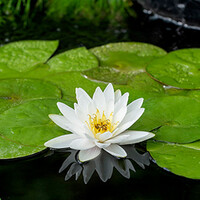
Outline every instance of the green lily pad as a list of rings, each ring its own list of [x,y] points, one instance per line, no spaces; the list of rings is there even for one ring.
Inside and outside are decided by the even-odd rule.
[[[121,43],[113,43],[94,48],[90,50],[99,60],[100,64],[100,66],[107,66],[115,68],[119,70],[126,71],[131,71],[137,73],[144,72],[145,70],[146,65],[153,60],[153,59],[158,58],[166,54],[166,52],[162,49],[156,46],[150,44],[134,42],[123,42]]]
[[[53,129],[50,133],[46,133],[47,129],[40,129],[40,126],[46,127],[35,121],[42,119],[42,116],[48,120],[48,115],[51,109],[48,103],[50,101],[49,98],[61,98],[61,91],[54,85],[46,81],[41,80],[21,79],[7,79],[0,81],[0,122],[1,126],[0,131],[0,159],[14,158],[26,156],[35,153],[45,149],[42,142],[40,146],[38,143],[41,140],[37,134],[40,132],[42,139],[49,136],[53,138],[58,133]],[[26,109],[23,109],[24,105],[29,104],[29,102],[38,102],[37,105],[38,107],[35,106],[34,108],[30,106]],[[58,112],[58,109],[56,107],[56,102],[61,100],[57,99],[53,101],[51,106],[54,108],[54,112]],[[32,119],[33,127],[26,128],[26,122]],[[30,141],[34,141],[36,145],[25,143]],[[37,115],[35,119],[30,117],[34,114],[35,111]],[[46,108],[46,114],[41,112]],[[42,135],[42,131],[44,131],[43,133],[47,134],[47,136]],[[50,109],[48,112],[47,108]],[[30,113],[28,113],[28,108],[29,110]],[[10,133],[12,137],[9,136]],[[43,101],[44,105],[42,106]],[[42,101],[42,103],[39,102]],[[44,104],[47,103],[47,105]]]
[[[61,91],[54,85],[46,81],[39,80],[23,79],[7,79],[5,80],[1,80],[0,83],[0,113],[10,108],[19,104],[21,104],[25,101],[48,98],[61,98]]]
[[[196,179],[200,179],[200,141],[188,144],[168,143],[161,142],[155,141],[148,141],[147,145],[147,149],[150,153],[153,158],[160,167],[166,168],[170,171],[178,175],[180,175],[189,178]]]
[[[1,72],[9,72],[10,70],[14,70],[18,72],[22,72],[27,71],[33,68],[33,66],[39,63],[43,63],[46,62],[49,57],[53,54],[56,49],[58,45],[58,41],[22,41],[18,42],[14,42],[6,45],[0,48],[0,66]]]
[[[76,98],[75,89],[80,87],[82,88],[92,97],[93,94],[95,90],[98,85],[103,91],[107,85],[107,84],[93,80],[93,81],[85,77],[81,72],[75,71],[64,72],[56,73],[48,73],[49,67],[48,65],[42,65],[32,71],[28,72],[25,76],[25,77],[34,78],[40,78],[44,80],[48,81],[57,86],[62,92],[62,99],[64,99],[69,100],[74,102],[76,101],[75,96]],[[149,92],[145,91],[144,92],[140,89],[134,91],[133,88],[127,85],[117,85],[117,84],[113,86],[115,90],[119,89],[123,92],[121,93],[129,92],[130,96],[129,98],[129,102],[130,102],[140,97],[158,96],[159,94],[155,91],[154,90],[152,95],[151,91],[151,88],[154,88],[150,86],[150,90]],[[142,84],[141,89],[143,86]]]
[[[146,100],[153,97],[158,97],[165,96],[165,91],[162,85],[154,80],[145,73],[141,73],[136,75],[131,79],[133,80],[129,80],[128,85],[132,87],[133,89],[133,93],[137,93],[138,94],[137,96],[138,98],[142,97]]]
[[[165,91],[165,94],[169,96],[187,96],[193,98],[194,98],[199,101],[200,101],[200,90],[192,90],[180,89],[171,87],[167,88],[169,87],[164,87]]]
[[[44,150],[44,148],[40,146],[35,145],[31,146],[22,144],[18,142],[10,140],[10,139],[0,136],[0,149],[1,153],[0,155],[0,159],[7,159],[20,158],[20,157],[32,155],[37,153],[43,150]]]
[[[63,94],[63,99],[68,99],[68,97],[71,97],[75,99],[76,94],[75,93],[75,89],[80,87],[87,91],[87,93],[91,96],[92,96],[96,88],[96,87],[100,86],[103,90],[106,86],[106,85],[107,84],[94,82],[87,79],[79,72],[64,72],[60,73],[57,73],[53,75],[44,78],[47,80],[57,85],[62,90]]]
[[[165,91],[162,85],[156,81],[154,80],[149,76],[145,72],[137,74],[133,74],[132,72],[128,73],[125,73],[116,69],[107,67],[100,67],[92,69],[82,72],[85,76],[92,80],[97,80],[103,82],[111,83],[115,84],[116,88],[120,89],[124,92],[129,92],[129,93],[134,95],[134,99],[142,97],[146,99],[158,96],[162,96],[165,95]],[[126,87],[122,85],[127,85],[130,87]]]
[[[21,157],[33,154],[45,149],[44,143],[50,139],[60,135],[66,134],[67,132],[56,125],[49,119],[48,114],[52,113],[58,115],[59,111],[56,104],[61,99],[43,99],[41,100],[36,100],[28,101],[20,105],[11,108],[7,110],[0,114],[0,141],[1,145],[0,149],[2,149],[0,156],[0,159],[5,159],[12,158]],[[63,102],[71,106],[73,105],[73,103],[64,101],[66,102]]]
[[[156,60],[152,61],[147,67],[147,72],[151,74],[154,78],[167,85],[169,85],[180,88],[187,89],[200,89],[200,49],[181,49],[183,50],[179,50],[171,52],[165,56]]]
[[[98,61],[96,57],[89,51],[84,47],[80,47],[82,48],[73,49],[57,55],[52,58],[48,61],[48,63],[50,67],[50,71],[58,72],[71,71],[81,71],[92,68],[97,67],[98,67]]]
[[[152,45],[139,43],[126,43],[110,44],[95,48],[90,51],[84,48],[75,49],[56,55],[46,62],[57,46],[58,44],[44,41],[44,45],[39,46],[40,40],[31,50],[31,43],[23,42],[20,49],[19,45],[15,48],[10,44],[0,48],[0,52],[4,52],[2,60],[0,56],[0,143],[0,159],[20,157],[31,155],[45,149],[43,145],[46,141],[59,135],[67,133],[57,126],[48,118],[48,114],[53,113],[55,114],[59,112],[56,103],[62,99],[69,100],[65,102],[71,107],[75,101],[75,88],[80,87],[84,89],[91,97],[96,89],[99,85],[103,90],[106,86],[105,82],[113,82],[115,90],[120,89],[122,93],[129,92],[130,95],[129,102],[141,97],[145,99],[144,106],[146,110],[141,118],[132,128],[136,130],[145,130],[149,131],[155,129],[156,136],[155,139],[163,141],[183,143],[193,142],[200,139],[199,133],[200,119],[200,101],[196,99],[199,97],[199,91],[185,90],[176,90],[175,92],[169,89],[163,88],[163,85],[153,79],[146,73],[144,73],[146,65],[150,62],[161,57],[167,53],[165,51]],[[10,62],[7,62],[9,56],[4,56],[6,51],[11,52],[13,57]],[[19,57],[21,61],[17,58],[18,54],[23,55]],[[38,47],[38,53],[34,53]],[[198,60],[196,60],[194,64],[198,64]],[[98,59],[101,66],[98,66]],[[17,51],[22,52],[14,54]],[[174,95],[169,98],[168,95]],[[43,51],[47,53],[40,53]],[[184,60],[184,58],[178,58]]]
[[[80,87],[87,91],[89,95],[92,95],[96,88],[96,87],[100,86],[103,90],[106,86],[106,84],[102,83],[97,83],[96,81],[92,81],[86,78],[78,71],[58,72],[51,72],[49,71],[50,67],[46,64],[41,64],[43,65],[38,65],[35,69],[22,75],[24,76],[24,77],[44,80],[50,82],[58,87],[62,92],[62,99],[70,100],[75,101],[75,95],[76,97],[75,90],[76,88]]]
[[[182,96],[170,96],[168,97],[163,97],[151,99],[145,101],[143,106],[145,109],[145,111],[141,118],[133,125],[132,129],[151,131],[151,130],[158,129],[154,132],[156,133],[155,139],[162,141],[182,143],[188,143],[193,142],[200,139],[200,102],[193,98],[186,97]]]
[[[82,72],[82,74],[86,76],[87,77],[92,80],[96,80],[108,83],[118,84],[121,85],[125,85],[127,84],[130,79],[131,81],[133,77],[133,73],[130,72],[130,73],[127,72],[125,73],[121,71],[114,68],[108,67],[96,67],[98,68],[93,68]]]

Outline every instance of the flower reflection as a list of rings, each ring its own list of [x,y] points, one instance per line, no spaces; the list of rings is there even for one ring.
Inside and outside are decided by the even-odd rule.
[[[73,176],[75,176],[76,181],[82,173],[85,184],[89,181],[95,171],[96,171],[101,180],[104,182],[111,178],[113,171],[114,167],[123,177],[130,178],[130,171],[134,171],[135,173],[135,169],[133,165],[133,161],[138,164],[138,165],[144,169],[146,164],[148,166],[150,163],[150,156],[148,152],[141,154],[137,151],[134,145],[126,145],[122,147],[125,149],[125,150],[127,154],[126,158],[120,158],[113,156],[105,151],[103,150],[102,150],[100,155],[94,159],[91,160],[83,163],[79,161],[78,156],[78,151],[69,149],[65,150],[59,150],[61,151],[70,152],[70,154],[67,158],[63,163],[59,171],[60,172],[61,172],[67,169],[67,173],[65,177],[65,181],[69,179]]]

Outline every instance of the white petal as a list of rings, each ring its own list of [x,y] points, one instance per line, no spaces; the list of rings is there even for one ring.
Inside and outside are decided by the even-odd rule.
[[[80,106],[75,104],[75,111],[77,116],[78,116],[82,123],[82,129],[86,131],[84,131],[85,135],[86,136],[90,136],[88,137],[94,138],[94,136],[92,132],[89,128],[88,126],[89,122],[89,114],[92,118],[93,116],[93,114],[97,112],[95,111],[97,111],[95,106],[94,105],[93,101],[92,100],[89,104],[88,108],[88,112],[87,113],[83,113],[81,109],[80,110]]]
[[[126,123],[131,121],[132,123],[132,124],[136,122],[141,116],[144,112],[145,109],[143,108],[139,108],[141,109],[138,109],[128,113],[127,114],[122,121],[120,125],[126,124]]]
[[[125,138],[120,142],[119,143],[120,145],[133,144],[141,142],[149,139],[155,136],[155,134],[149,132],[139,131],[133,131],[130,130],[126,131],[118,136],[117,137],[121,136],[125,136],[125,135],[129,137]]]
[[[92,140],[96,139],[95,138],[94,135],[90,129],[86,126],[85,127],[86,132],[84,136],[89,139]]]
[[[104,93],[106,105],[105,112],[105,114],[108,118],[109,116],[113,111],[114,113],[114,97],[115,99],[114,89],[111,83],[110,82],[106,88],[105,87]]]
[[[106,107],[105,112],[104,112],[106,117],[109,118],[112,114],[113,116],[114,110],[114,101],[110,100],[112,101],[106,102]]]
[[[70,122],[63,116],[58,115],[54,114],[50,114],[49,116],[52,121],[62,128],[69,131],[74,133],[76,134],[83,135],[84,133],[84,129],[83,129],[80,127]]]
[[[103,142],[104,141],[112,137],[114,135],[110,132],[105,132],[101,134],[97,134],[98,138],[99,136],[99,141]]]
[[[122,121],[118,126],[117,129],[115,129],[113,133],[115,136],[123,132],[131,126],[140,118],[144,111],[144,108],[141,108],[139,109],[133,113],[131,112],[126,115]]]
[[[95,145],[94,141],[90,140],[86,138],[79,138],[77,139],[72,141],[69,145],[70,148],[78,150],[84,150],[89,149],[95,146]]]
[[[127,112],[130,112],[138,109],[141,108],[142,105],[144,100],[143,98],[140,98],[130,103],[127,107]]]
[[[78,138],[79,138],[79,136],[75,134],[70,134],[66,135],[63,135],[52,139],[48,141],[44,144],[46,147],[57,148],[68,148],[70,143],[74,140]]]
[[[115,91],[115,103],[120,99],[121,95],[121,91],[119,89]]]
[[[93,116],[93,113],[94,115],[97,111],[97,109],[94,101],[91,101],[89,105],[88,106],[87,121],[88,119],[88,114],[92,116]]]
[[[125,139],[129,137],[128,135],[124,135],[120,134],[121,135],[118,135],[106,141],[106,143],[120,143],[120,142],[125,140]]]
[[[101,149],[97,147],[93,147],[93,148],[85,150],[82,150],[80,151],[78,156],[80,161],[83,162],[96,158],[101,152]]]
[[[103,149],[112,155],[118,157],[126,157],[127,155],[126,151],[121,147],[119,145],[115,144],[111,144],[111,145]]]
[[[109,146],[111,144],[109,143],[105,142],[107,143],[103,143],[96,141],[95,142],[96,146],[98,146],[100,148],[105,148]]]
[[[67,120],[64,116],[54,114],[50,114],[49,117],[52,121],[60,127],[64,129],[64,130],[71,131],[72,131],[68,126],[69,122]]]
[[[126,107],[127,105],[129,93],[125,93],[117,102],[116,104],[115,102],[114,109],[114,116],[122,107]]]
[[[114,100],[114,89],[112,84],[110,82],[105,89],[104,92],[105,97],[106,101],[109,101],[110,99]]]
[[[86,125],[87,124],[86,121],[88,121],[89,117],[89,115],[90,115],[92,116],[95,112],[96,114],[96,111],[91,114],[92,113],[90,113],[91,107],[90,105],[93,103],[91,101],[88,106],[88,108],[90,108],[90,109],[88,109],[87,108],[87,112],[83,112],[85,111],[77,104],[74,104],[75,108],[75,112],[77,117],[78,117],[82,124],[82,125]],[[84,109],[86,109],[85,107]]]
[[[84,112],[83,108],[82,110],[81,108],[78,104],[74,103],[74,108],[76,116],[77,116],[82,123],[84,123],[88,118],[88,113]]]
[[[127,107],[125,106],[123,106],[118,112],[114,114],[113,121],[114,124],[120,124],[120,123],[124,118],[127,112]]]
[[[104,94],[100,88],[101,87],[97,87],[94,93],[93,98],[94,103],[96,107],[99,111],[102,116],[103,112],[104,110],[105,112],[105,104],[106,106],[105,98]]]
[[[79,105],[83,110],[85,112],[87,112],[88,105],[91,101],[91,99],[89,95],[81,88],[76,88],[76,98]]]
[[[66,119],[72,123],[74,123],[74,125],[79,126],[81,126],[81,122],[77,117],[75,113],[75,110],[63,103],[59,102],[58,101],[57,105],[60,111],[65,117]]]

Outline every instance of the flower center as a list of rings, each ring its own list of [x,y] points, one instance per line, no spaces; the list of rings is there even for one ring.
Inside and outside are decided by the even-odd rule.
[[[111,132],[116,128],[117,124],[112,124],[113,114],[112,112],[109,117],[110,118],[106,118],[104,111],[101,117],[101,115],[98,109],[97,110],[97,111],[93,116],[89,115],[89,122],[90,123],[86,122],[88,126],[88,127],[92,132],[97,139],[98,135],[108,131]]]

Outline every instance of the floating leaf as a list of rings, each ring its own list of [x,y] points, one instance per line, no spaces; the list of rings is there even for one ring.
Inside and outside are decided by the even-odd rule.
[[[131,79],[133,80],[129,80],[128,85],[132,87],[134,93],[137,93],[137,98],[143,97],[146,100],[153,97],[160,97],[165,95],[165,91],[162,85],[154,80],[145,73],[141,73],[136,75]]]
[[[9,70],[14,70],[18,72],[22,72],[27,71],[31,69],[37,64],[46,62],[49,57],[53,54],[56,49],[58,45],[58,41],[21,41],[19,42],[14,42],[6,45],[0,48],[0,66],[1,72],[5,73],[11,71]]]
[[[80,47],[82,48],[73,49],[57,55],[52,58],[48,61],[48,63],[50,66],[50,71],[58,72],[69,71],[81,71],[92,68],[97,67],[98,67],[98,61],[96,57],[89,51],[84,47]]]
[[[169,143],[154,141],[148,141],[147,145],[147,149],[151,154],[151,155],[156,162],[160,167],[166,168],[170,171],[178,175],[184,176],[190,178],[196,179],[200,179],[200,141],[199,141],[192,143],[187,144]]]
[[[145,130],[150,131],[157,128],[156,133],[155,139],[168,142],[187,143],[192,142],[200,139],[200,133],[199,135],[200,125],[200,102],[195,99],[187,97],[181,96],[173,96],[169,97],[163,97],[151,99],[145,102],[143,106],[145,109],[145,111],[141,118],[133,125],[132,129]]]
[[[121,43],[113,43],[105,45],[91,49],[91,51],[99,60],[101,66],[107,66],[115,68],[119,70],[126,71],[131,71],[137,73],[142,72],[146,71],[145,70],[146,65],[154,59],[164,55],[167,53],[162,49],[156,46],[150,44],[134,42],[123,42]]]
[[[125,92],[129,92],[134,98],[132,99],[140,98],[142,97],[146,99],[158,96],[162,96],[165,95],[165,91],[162,85],[154,80],[145,73],[140,73],[135,75],[131,73],[125,73],[112,68],[104,67],[99,67],[93,69],[82,72],[85,75],[90,79],[94,80],[98,80],[109,83],[110,82],[114,84],[115,84],[115,89],[121,89],[125,94]],[[128,85],[127,87],[124,85]]]
[[[131,80],[133,78],[133,74],[131,72],[129,73],[126,72],[126,73],[123,72],[114,68],[108,67],[96,67],[98,68],[93,68],[82,72],[82,74],[86,76],[87,77],[92,80],[96,80],[109,83],[117,84],[122,85],[126,85],[130,79]]]
[[[33,100],[37,99],[54,98],[61,98],[61,91],[54,85],[46,81],[39,80],[23,79],[8,79],[4,80],[0,80],[0,113],[9,108],[23,103],[25,101]]]
[[[0,149],[1,149],[0,158],[1,159],[13,158],[26,156],[31,154],[36,153],[47,148],[43,144],[50,139],[60,135],[66,134],[67,132],[56,125],[49,119],[48,114],[52,113],[57,114],[58,110],[56,103],[61,99],[43,99],[41,100],[36,100],[28,101],[20,105],[11,108],[7,110],[0,114],[0,144],[1,142]],[[64,101],[64,102],[72,107],[73,103]]]
[[[106,84],[94,82],[87,79],[79,72],[63,72],[61,73],[57,73],[53,75],[44,78],[47,80],[57,85],[62,90],[64,99],[68,99],[68,97],[73,97],[75,102],[75,95],[76,97],[75,90],[76,88],[80,87],[87,91],[88,94],[91,95],[93,94],[96,88],[96,87],[101,86],[101,88],[105,88],[106,86]]]
[[[181,49],[183,50],[179,50],[171,52],[165,56],[157,59],[150,63],[147,67],[147,72],[149,73],[156,79],[167,85],[175,86],[176,87],[186,89],[200,89],[200,49]]]
[[[168,89],[158,82],[154,80],[144,72],[147,64],[152,61],[166,54],[164,50],[152,45],[139,43],[124,43],[110,44],[92,49],[91,52],[84,48],[70,50],[53,57],[45,64],[57,46],[57,42],[35,41],[24,41],[20,47],[20,42],[7,45],[0,48],[0,53],[4,52],[0,58],[0,141],[0,158],[11,158],[27,156],[38,152],[44,149],[43,143],[59,135],[67,133],[58,127],[48,118],[48,114],[53,113],[58,113],[56,103],[62,99],[66,99],[68,105],[72,106],[75,101],[75,88],[80,87],[92,95],[98,85],[103,89],[107,86],[104,82],[113,82],[115,90],[120,89],[122,93],[129,92],[130,95],[129,102],[141,97],[145,98],[145,102],[143,106],[146,110],[142,117],[132,128],[138,130],[145,130],[149,131],[153,129],[156,134],[155,139],[165,141],[176,142],[180,143],[193,142],[199,139],[200,111],[199,91],[187,90],[179,90],[175,88]],[[187,62],[199,64],[198,59],[190,59]],[[12,53],[7,57],[4,55],[6,51]],[[185,62],[185,55],[180,59]],[[98,58],[101,66],[98,67]],[[38,53],[33,53],[38,49]],[[12,55],[12,59],[8,60]],[[174,95],[170,97],[166,96]]]

